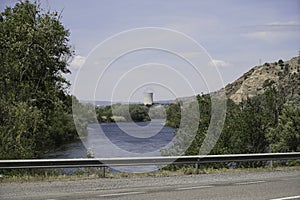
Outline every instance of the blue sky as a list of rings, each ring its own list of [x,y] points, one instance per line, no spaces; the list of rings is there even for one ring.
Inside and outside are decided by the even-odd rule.
[[[300,49],[300,0],[294,0],[209,0],[205,1],[199,0],[189,0],[185,1],[179,0],[106,0],[90,0],[86,1],[80,0],[41,0],[43,8],[53,10],[62,11],[62,22],[71,33],[70,42],[76,53],[74,58],[70,65],[73,74],[68,77],[75,86],[75,77],[81,72],[80,90],[71,89],[81,99],[89,99],[93,97],[100,100],[108,100],[112,98],[111,87],[104,87],[100,84],[116,86],[118,79],[123,87],[115,96],[115,100],[124,100],[125,95],[129,95],[131,100],[140,101],[142,96],[135,91],[155,90],[157,99],[166,99],[181,96],[190,95],[194,92],[189,92],[183,87],[171,95],[167,95],[160,89],[153,85],[143,87],[141,82],[135,82],[142,87],[125,90],[126,86],[131,84],[134,78],[129,75],[120,81],[117,77],[133,69],[136,64],[151,63],[151,57],[157,63],[164,64],[171,59],[168,65],[173,66],[180,73],[186,75],[185,79],[168,77],[168,71],[164,72],[168,83],[177,83],[178,89],[182,86],[181,82],[189,80],[196,93],[218,89],[219,84],[212,86],[209,90],[204,85],[194,88],[198,78],[188,73],[184,74],[180,69],[180,61],[175,62],[176,58],[172,58],[165,53],[152,51],[144,51],[129,55],[118,62],[105,77],[106,82],[99,82],[96,86],[89,83],[89,74],[101,73],[84,63],[95,47],[106,39],[125,30],[147,27],[160,27],[178,31],[192,38],[200,44],[209,56],[210,61],[215,64],[224,85],[232,82],[260,62],[272,62],[281,59],[285,60],[297,56]],[[204,77],[206,84],[212,85],[216,78],[212,74]],[[0,4],[1,11],[6,6],[14,5],[14,1],[3,0]],[[143,72],[133,75],[144,79],[148,74]],[[159,71],[158,67],[152,65],[152,69]],[[173,89],[164,84],[169,92]],[[113,81],[109,81],[112,76],[117,76]],[[123,48],[115,44],[112,48]],[[174,45],[179,42],[174,37]],[[134,41],[138,35],[129,40]],[[94,91],[90,93],[84,93],[88,90]],[[184,71],[188,71],[190,67],[186,67]],[[209,57],[204,56],[202,61]],[[212,66],[207,63],[207,68]],[[160,37],[159,34],[152,37]],[[89,71],[89,73],[82,73],[84,71]],[[153,82],[159,81],[156,78]]]

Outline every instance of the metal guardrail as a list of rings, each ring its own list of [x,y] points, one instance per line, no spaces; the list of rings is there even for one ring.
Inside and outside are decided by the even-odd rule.
[[[141,157],[119,158],[90,158],[68,159],[45,159],[11,160],[0,160],[0,169],[14,169],[37,168],[62,168],[95,167],[103,167],[126,166],[132,166],[153,165],[176,164],[194,164],[222,162],[256,161],[284,160],[300,159],[300,152],[294,152],[290,153],[272,153],[250,154],[238,154],[216,155],[208,155],[186,156],[179,156],[157,157]]]

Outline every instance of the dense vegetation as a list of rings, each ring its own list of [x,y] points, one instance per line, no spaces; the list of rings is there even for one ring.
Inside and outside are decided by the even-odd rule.
[[[227,105],[227,113],[225,123],[220,137],[211,154],[224,154],[247,153],[283,152],[300,151],[300,98],[299,94],[286,94],[284,90],[279,92],[275,87],[271,87],[263,94],[243,101],[239,104],[235,104],[232,100],[228,100]],[[206,135],[210,120],[210,107],[211,103],[209,95],[197,96],[201,117],[198,130],[195,139],[185,153],[187,155],[194,155],[199,154],[200,147]],[[180,105],[173,105],[168,108],[167,113],[168,124],[179,128]]]
[[[67,94],[66,90],[69,86],[68,81],[62,75],[70,72],[67,67],[67,62],[73,53],[68,44],[69,31],[64,28],[60,21],[60,16],[55,12],[47,12],[42,10],[36,3],[31,3],[26,1],[17,3],[14,8],[6,8],[0,15],[0,97],[0,159],[29,158],[37,158],[43,152],[75,139],[77,135],[72,116],[72,97]]]
[[[138,122],[148,121],[150,120],[149,111],[149,107],[146,106],[141,104],[133,104],[125,105],[119,104],[115,104],[111,106],[97,107],[96,110],[97,118],[100,123],[108,123],[118,121],[122,121],[131,122],[129,121]]]

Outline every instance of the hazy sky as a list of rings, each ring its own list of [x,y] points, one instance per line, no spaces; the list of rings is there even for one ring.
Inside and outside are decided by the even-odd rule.
[[[206,0],[163,0],[106,0],[41,0],[43,8],[62,11],[62,24],[71,31],[70,42],[76,53],[74,58],[70,65],[72,74],[68,77],[73,85],[72,92],[81,99],[120,100],[142,101],[142,93],[146,91],[153,91],[155,99],[167,99],[215,90],[235,80],[260,62],[272,62],[281,59],[285,60],[297,56],[300,49],[300,0]],[[14,5],[15,1],[1,0],[0,5],[1,11],[6,6]]]

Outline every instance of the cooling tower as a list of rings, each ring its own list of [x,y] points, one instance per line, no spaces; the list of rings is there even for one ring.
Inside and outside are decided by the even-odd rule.
[[[145,92],[144,95],[144,105],[152,105],[153,103],[153,93],[151,92]]]

